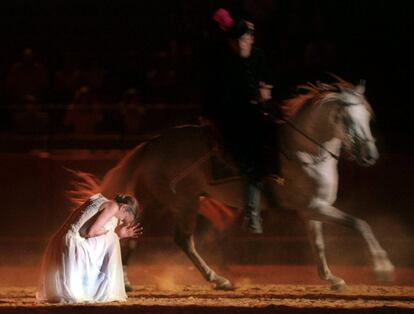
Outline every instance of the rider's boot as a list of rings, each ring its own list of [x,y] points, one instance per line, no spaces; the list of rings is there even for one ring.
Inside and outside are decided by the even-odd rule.
[[[260,200],[261,192],[258,183],[248,182],[247,184],[245,196],[246,198],[245,202],[244,217],[244,222],[243,224],[245,229],[247,229],[250,233],[257,234],[263,234],[262,220],[260,212]]]

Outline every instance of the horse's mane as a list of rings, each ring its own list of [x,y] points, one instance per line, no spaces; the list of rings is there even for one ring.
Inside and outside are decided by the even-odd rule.
[[[314,84],[310,82],[296,86],[297,93],[292,97],[281,102],[280,108],[285,118],[290,118],[296,114],[304,105],[310,102],[321,104],[335,101],[346,102],[345,100],[344,93],[356,94],[357,86],[354,85],[346,81],[335,75],[331,74],[337,81],[332,83],[323,83],[319,81]],[[368,110],[372,112],[372,110],[368,102],[364,101],[363,103],[367,108]]]

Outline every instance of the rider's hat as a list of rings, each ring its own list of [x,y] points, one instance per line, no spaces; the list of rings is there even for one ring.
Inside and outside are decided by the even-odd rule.
[[[238,17],[233,18],[230,14],[226,9],[221,8],[216,10],[213,16],[213,21],[215,21],[221,30],[224,31],[226,37],[233,39],[237,39],[247,33],[253,34],[254,30],[254,25],[250,22],[245,19]]]

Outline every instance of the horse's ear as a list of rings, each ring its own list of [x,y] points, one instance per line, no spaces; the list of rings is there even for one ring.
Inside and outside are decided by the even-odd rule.
[[[366,86],[365,88],[366,82],[366,80],[362,79],[361,79],[359,83],[355,88],[355,91],[360,94],[364,94],[365,92]]]
[[[327,74],[335,79],[340,83],[346,85],[350,86],[349,85],[349,83],[347,81],[335,74],[330,72],[327,72]]]

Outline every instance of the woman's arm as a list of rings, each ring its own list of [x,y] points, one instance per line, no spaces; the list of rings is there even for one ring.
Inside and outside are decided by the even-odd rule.
[[[118,207],[115,202],[106,202],[101,205],[101,207],[98,212],[98,216],[97,218],[93,223],[87,230],[83,236],[86,238],[89,238],[103,235],[107,233],[109,231],[104,228],[105,224],[115,215],[119,208]]]

